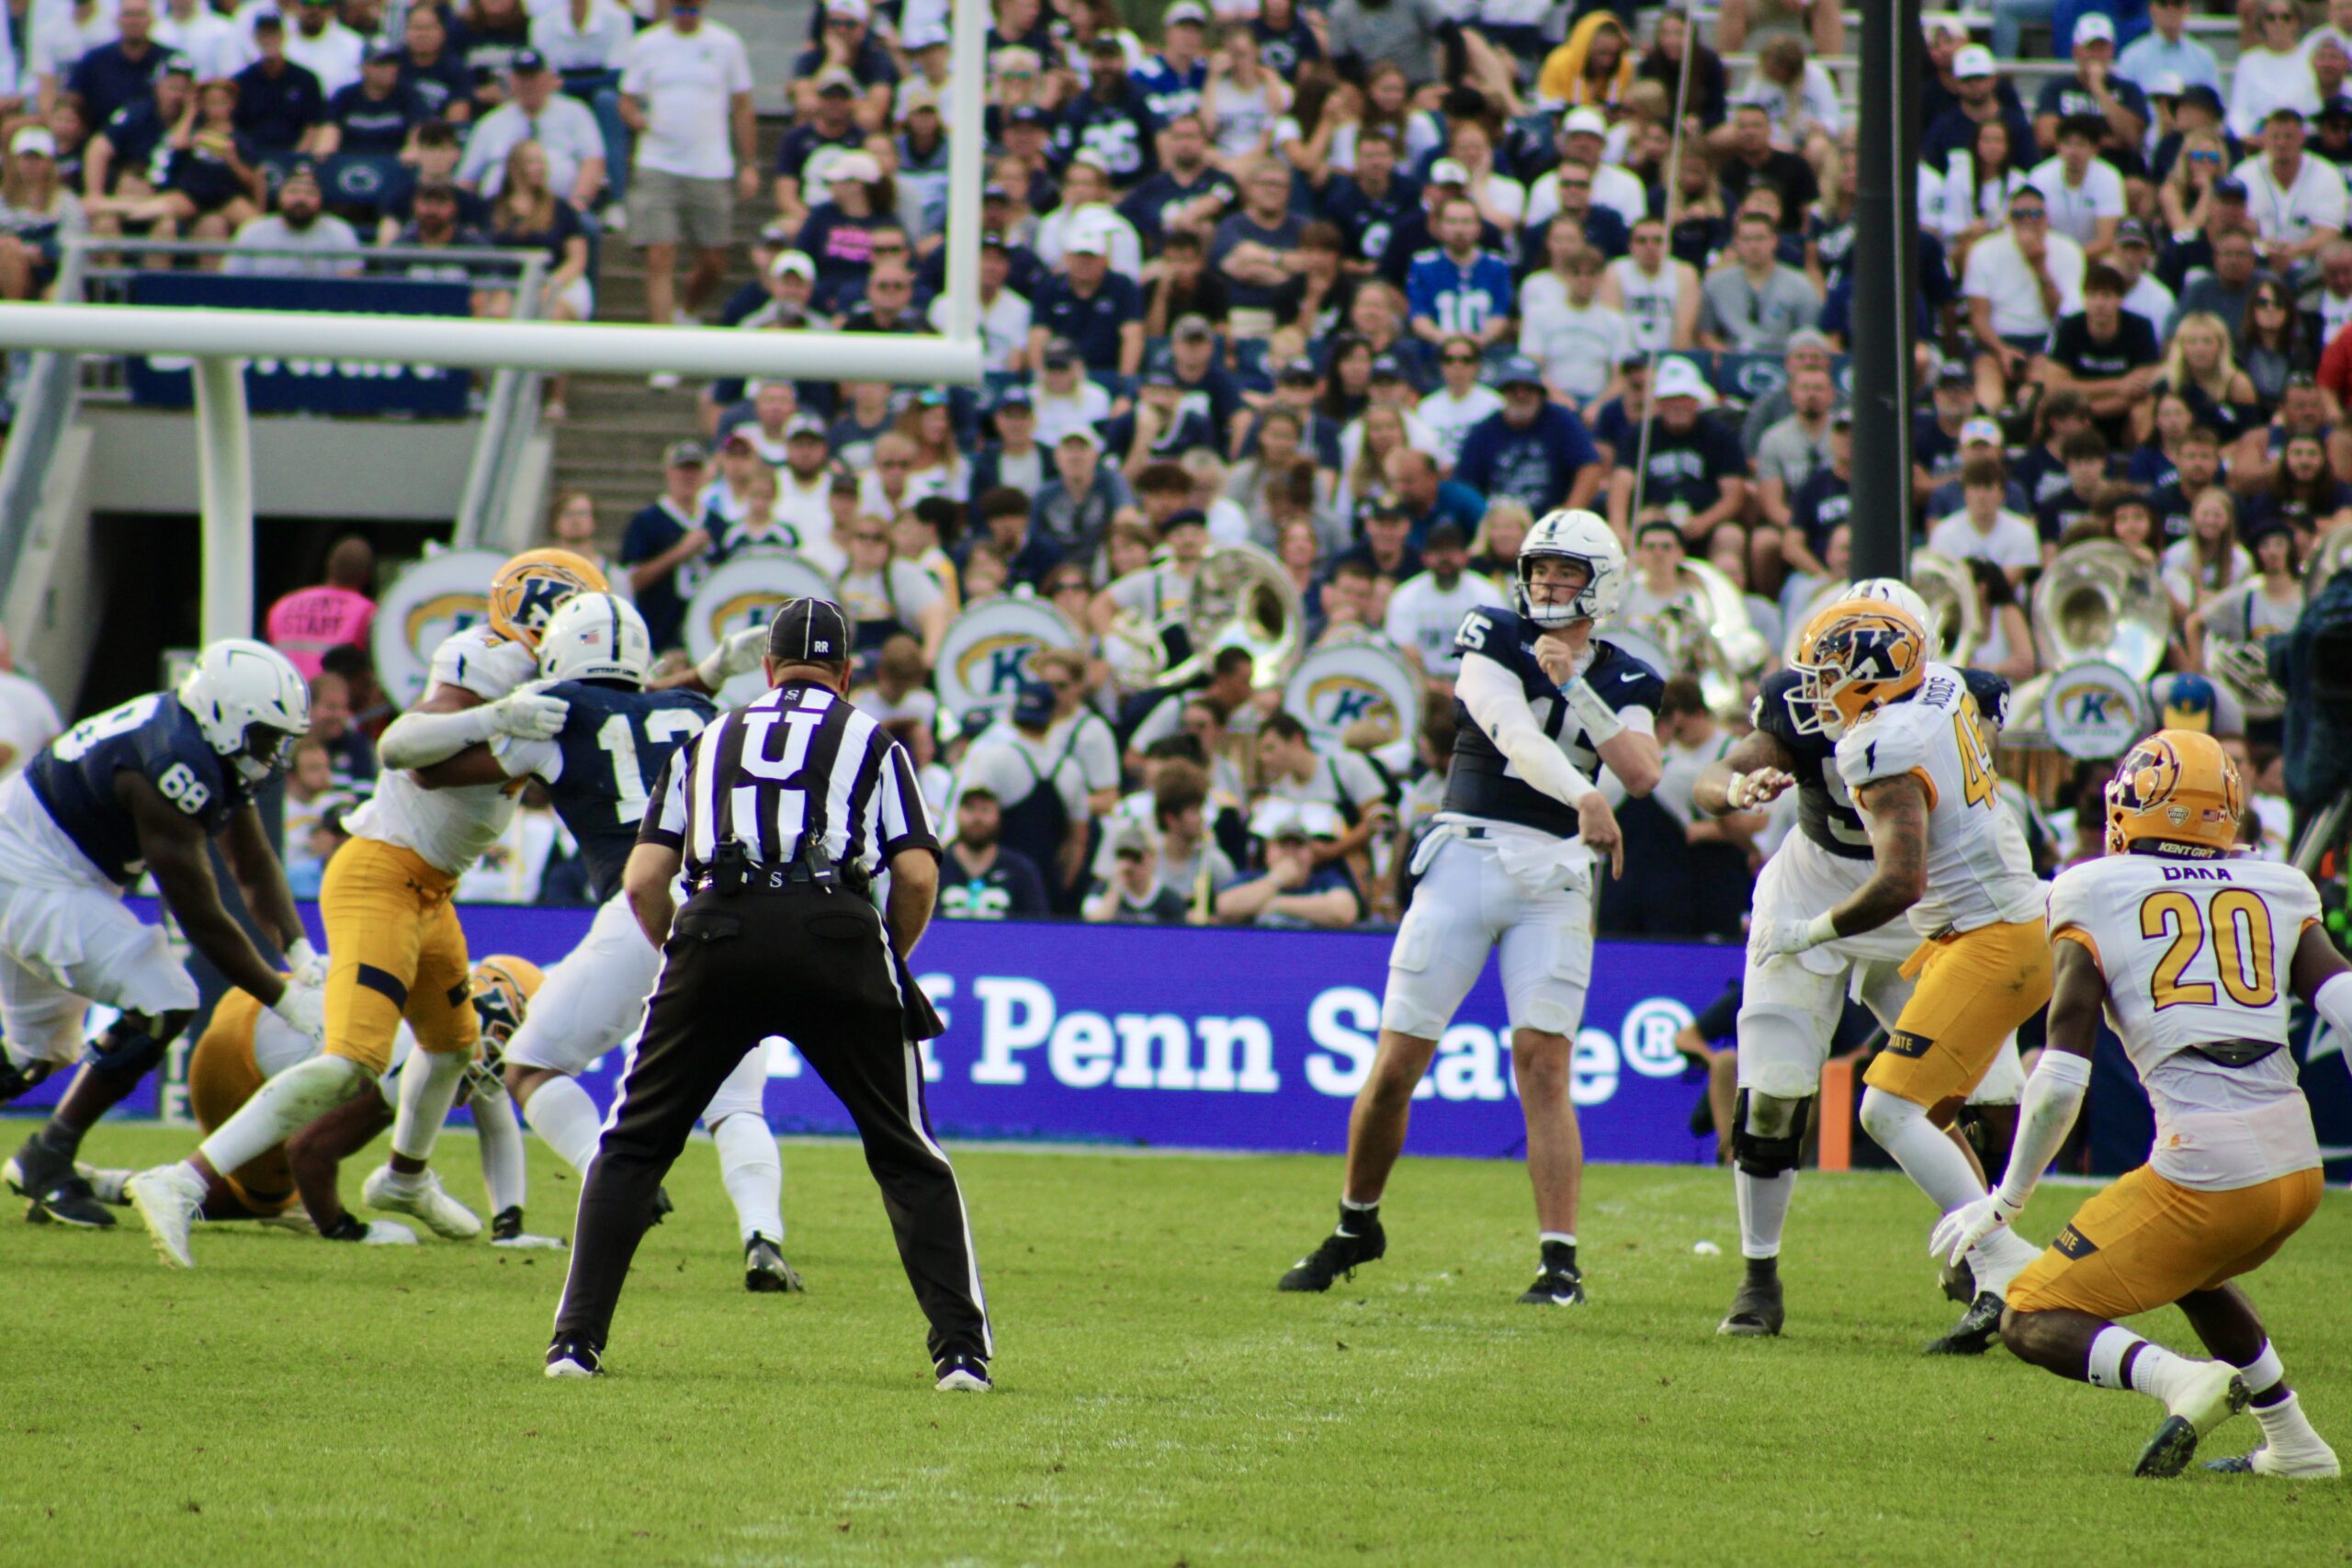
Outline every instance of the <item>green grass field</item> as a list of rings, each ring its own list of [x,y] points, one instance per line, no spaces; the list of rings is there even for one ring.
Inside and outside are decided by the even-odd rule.
[[[1330,1223],[1335,1161],[973,1150],[959,1156],[1000,1336],[993,1396],[938,1396],[877,1198],[854,1145],[786,1146],[787,1251],[811,1287],[798,1298],[746,1295],[713,1151],[695,1144],[669,1182],[680,1210],[641,1251],[601,1382],[549,1383],[538,1371],[565,1255],[495,1251],[480,1243],[359,1249],[239,1225],[199,1228],[195,1274],[164,1271],[131,1217],[107,1235],[0,1222],[0,1268],[15,1318],[0,1388],[0,1562],[11,1564],[458,1564],[1566,1563],[2315,1564],[2352,1562],[2352,1491],[2196,1473],[2172,1483],[2133,1482],[2128,1470],[2160,1414],[2146,1398],[2064,1383],[2010,1360],[1922,1361],[1915,1349],[1951,1318],[1924,1253],[1926,1204],[1893,1175],[1806,1176],[1792,1228],[1789,1335],[1776,1343],[1720,1340],[1713,1332],[1738,1270],[1727,1178],[1711,1169],[1603,1168],[1591,1172],[1581,1247],[1594,1302],[1582,1312],[1516,1306],[1534,1252],[1523,1175],[1508,1164],[1408,1162],[1385,1209],[1391,1255],[1324,1299],[1278,1295],[1273,1280]],[[2352,1205],[2339,1193],[2253,1287],[2319,1428],[2352,1452]],[[105,1126],[87,1153],[101,1163],[148,1163],[185,1150],[183,1133]],[[574,1182],[534,1143],[532,1228],[568,1233]],[[440,1162],[454,1191],[481,1203],[470,1138],[452,1135]],[[2085,1193],[2049,1188],[2023,1228],[2046,1236]],[[2209,1456],[2252,1446],[2257,1428],[2241,1418],[2210,1441]],[[2178,1344],[2186,1326],[2169,1312],[2141,1326]],[[345,1167],[347,1196],[380,1154]]]

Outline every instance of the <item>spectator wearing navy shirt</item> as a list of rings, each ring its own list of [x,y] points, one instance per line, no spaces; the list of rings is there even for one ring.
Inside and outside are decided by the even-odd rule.
[[[1029,495],[1008,485],[983,491],[977,510],[988,542],[1006,565],[1009,584],[1036,588],[1063,558],[1061,547],[1033,524],[1034,506]]]
[[[2060,123],[2075,117],[2096,118],[2103,123],[2098,154],[2129,176],[2144,173],[2141,146],[2152,118],[2148,99],[2138,84],[2114,72],[2115,33],[2113,19],[2100,12],[2086,10],[2076,18],[2071,42],[2074,74],[2046,80],[2036,100],[2034,127],[2037,144],[2045,154],[2056,152]]]
[[[420,94],[402,84],[400,51],[379,41],[369,46],[359,81],[338,90],[329,100],[314,145],[315,155],[323,159],[340,153],[353,157],[396,158],[407,148],[413,130],[431,116]]]
[[[1978,44],[1961,48],[1953,58],[1952,68],[1958,103],[1937,118],[1928,128],[1921,147],[1922,164],[1938,171],[1947,169],[1953,152],[1967,152],[1973,147],[1976,126],[1993,118],[2002,118],[2009,130],[2012,161],[2023,167],[2028,162],[2023,150],[2036,145],[2033,125],[2026,115],[2012,83],[1997,74],[1993,51]]]
[[[1598,493],[1606,472],[1589,434],[1573,411],[1550,400],[1540,368],[1526,356],[1514,355],[1506,359],[1494,378],[1505,406],[1470,429],[1453,475],[1461,483],[1488,498],[1517,500],[1537,516],[1560,507],[1587,507]]]
[[[1781,534],[1781,547],[1789,570],[1826,581],[1833,575],[1826,562],[1830,535],[1840,525],[1850,524],[1851,496],[1852,410],[1841,408],[1831,414],[1828,462],[1819,467],[1797,487],[1791,501],[1791,525]]]
[[[1047,276],[1032,299],[1033,317],[1029,345],[1033,359],[1042,361],[1048,340],[1068,338],[1089,369],[1131,378],[1140,370],[1144,345],[1143,308],[1140,289],[1132,278],[1110,271],[1108,236],[1098,229],[1083,226],[1067,243],[1063,275]]]
[[[708,476],[709,461],[707,450],[696,441],[673,442],[664,454],[664,492],[630,518],[625,528],[619,558],[628,573],[629,590],[656,650],[677,647],[687,599],[704,573],[699,560],[708,552],[712,538],[704,525],[700,497]]]
[[[239,93],[235,124],[262,154],[287,157],[309,153],[325,111],[325,95],[319,77],[308,68],[288,59],[285,51],[285,25],[282,16],[271,11],[255,17],[253,35],[259,58],[236,75]]]
[[[1350,260],[1382,267],[1398,233],[1408,226],[1418,226],[1423,196],[1419,184],[1398,170],[1399,151],[1396,131],[1386,127],[1368,127],[1359,131],[1356,146],[1356,164],[1352,175],[1333,172],[1320,197],[1323,215],[1341,230]]]
[[[1207,13],[1195,0],[1178,0],[1162,14],[1162,49],[1132,75],[1148,109],[1163,124],[1179,115],[1197,112],[1208,76],[1205,52]]]
[[[152,98],[154,83],[172,54],[152,39],[154,17],[153,0],[121,0],[116,17],[117,40],[90,49],[73,69],[67,88],[81,99],[92,124],[106,125],[119,110]]]
[[[868,0],[824,0],[822,36],[818,43],[801,52],[795,63],[792,99],[796,108],[803,117],[812,113],[816,81],[834,71],[846,73],[855,85],[858,95],[853,109],[863,131],[887,130],[890,124],[891,98],[900,76],[888,49],[871,35]]]
[[[1106,31],[1096,36],[1089,53],[1091,81],[1086,90],[1063,108],[1053,136],[1057,163],[1065,164],[1081,149],[1096,152],[1114,185],[1125,190],[1151,175],[1158,165],[1154,144],[1160,124],[1146,101],[1144,91],[1129,76],[1124,45],[1116,34]]]
[[[821,184],[811,188],[808,169],[823,148],[863,149],[864,132],[854,118],[859,88],[854,77],[845,71],[828,70],[813,85],[806,118],[787,130],[779,143],[775,168],[774,195],[784,239],[789,243],[798,232],[814,203],[826,197]]]
[[[1243,208],[1220,222],[1210,250],[1210,263],[1224,276],[1236,316],[1232,330],[1244,335],[1264,335],[1272,330],[1272,310],[1276,292],[1297,267],[1296,246],[1306,222],[1290,207],[1291,175],[1286,162],[1268,155],[1249,167],[1242,185]]]
[[[1148,249],[1159,249],[1174,234],[1187,231],[1204,240],[1212,235],[1239,199],[1239,191],[1227,173],[1207,161],[1208,138],[1198,116],[1185,113],[1170,121],[1157,140],[1165,162],[1120,199],[1119,213],[1136,229]]]
[[[157,157],[168,135],[193,102],[192,71],[185,57],[175,56],[156,80],[154,96],[128,104],[117,111],[85,150],[83,200],[90,205],[89,217],[94,233],[119,234],[121,218],[96,200],[110,195],[120,204],[141,203],[156,195],[153,180]]]
[[[1390,492],[1404,505],[1410,525],[1408,537],[1413,548],[1419,549],[1433,527],[1447,523],[1460,529],[1465,538],[1475,536],[1486,512],[1485,502],[1476,491],[1454,479],[1441,478],[1437,459],[1428,453],[1407,445],[1389,453],[1384,465]]]
[[[450,46],[449,26],[443,13],[425,5],[410,8],[403,28],[404,47],[399,51],[401,83],[424,104],[428,118],[457,124],[468,122],[472,113],[472,77]]]
[[[982,920],[1046,917],[1050,911],[1044,878],[1029,856],[1001,844],[1001,807],[989,785],[978,779],[966,781],[956,806],[956,832],[942,856],[937,912],[944,919]]]
[[[1716,527],[1738,524],[1747,503],[1747,463],[1736,432],[1708,416],[1715,398],[1695,364],[1679,355],[1663,358],[1657,373],[1645,443],[1637,431],[1633,448],[1622,452],[1612,480],[1608,513],[1622,534],[1656,512],[1671,515],[1681,526],[1691,553],[1708,553]],[[1771,534],[1772,556],[1779,558],[1778,530],[1764,530]]]
[[[1286,81],[1297,83],[1301,66],[1321,62],[1326,55],[1315,31],[1306,23],[1297,0],[1264,0],[1248,24],[1258,40],[1261,65]]]
[[[1507,340],[1512,333],[1513,287],[1509,265],[1501,256],[1479,247],[1480,216],[1475,202],[1459,196],[1445,202],[1437,214],[1441,246],[1414,259],[1406,282],[1412,332],[1421,340],[1434,344],[1457,334],[1472,337],[1485,349]]]

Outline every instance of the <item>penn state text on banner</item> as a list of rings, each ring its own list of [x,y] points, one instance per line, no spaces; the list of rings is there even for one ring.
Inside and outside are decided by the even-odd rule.
[[[131,304],[223,310],[262,310],[421,316],[467,316],[470,309],[470,288],[462,282],[382,277],[250,277],[208,273],[140,272],[130,280]],[[249,406],[256,413],[378,414],[398,413],[434,418],[464,417],[469,374],[432,366],[257,357],[246,363],[245,382]],[[133,403],[145,407],[187,408],[194,399],[188,361],[133,355],[128,361],[128,382]]]

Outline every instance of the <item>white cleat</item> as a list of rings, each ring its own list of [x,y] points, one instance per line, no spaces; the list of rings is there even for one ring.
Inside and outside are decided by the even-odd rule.
[[[195,1267],[189,1246],[190,1229],[200,1216],[207,1183],[185,1164],[176,1163],[136,1173],[125,1183],[130,1204],[139,1212],[165,1266],[189,1269]]]
[[[363,1201],[371,1208],[407,1214],[423,1221],[435,1234],[447,1239],[469,1239],[481,1233],[481,1222],[469,1209],[447,1194],[430,1169],[411,1177],[396,1173],[387,1166],[379,1168],[367,1178],[362,1190]]]
[[[394,1221],[374,1220],[366,1223],[365,1233],[358,1239],[359,1244],[365,1246],[417,1246],[418,1240],[415,1232],[406,1225]]]
[[[2340,1463],[2334,1450],[2322,1442],[2315,1450],[2301,1450],[2283,1458],[2267,1444],[2245,1454],[2208,1461],[2203,1468],[2213,1472],[2263,1475],[2289,1479],[2334,1480],[2341,1476]]]
[[[2192,1461],[2198,1443],[2231,1416],[2244,1410],[2249,1402],[2249,1393],[2238,1369],[2219,1360],[2199,1362],[2167,1405],[2167,1417],[2146,1446],[2134,1470],[2135,1477],[2167,1478],[2178,1475]]]
[[[139,1172],[129,1168],[97,1168],[78,1160],[74,1165],[75,1174],[91,1186],[93,1197],[100,1203],[115,1207],[129,1206],[130,1201],[127,1192],[127,1183]]]

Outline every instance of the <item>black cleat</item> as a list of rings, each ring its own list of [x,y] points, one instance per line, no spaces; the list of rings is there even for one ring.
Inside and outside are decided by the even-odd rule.
[[[985,1361],[975,1356],[965,1354],[952,1354],[935,1363],[935,1391],[987,1393],[992,1391],[993,1384]]]
[[[111,1228],[117,1222],[71,1161],[60,1157],[31,1137],[0,1168],[0,1176],[15,1192],[29,1200],[26,1218],[32,1224],[56,1223],[86,1228]]]
[[[1779,1337],[1784,1325],[1783,1287],[1775,1269],[1758,1270],[1751,1261],[1748,1273],[1736,1292],[1729,1312],[1718,1325],[1717,1334],[1728,1337]]]
[[[1939,1281],[1944,1295],[1955,1303],[1970,1306],[1977,1294],[1973,1268],[1963,1257],[1958,1263],[1946,1262],[1940,1269]]]
[[[1587,1300],[1579,1270],[1573,1267],[1549,1267],[1540,1273],[1533,1284],[1517,1298],[1518,1303],[1576,1306],[1585,1305]]]
[[[1342,1222],[1357,1224],[1357,1231],[1338,1230],[1325,1238],[1313,1253],[1299,1261],[1280,1279],[1278,1289],[1284,1292],[1325,1292],[1340,1278],[1351,1278],[1355,1268],[1384,1257],[1385,1248],[1385,1231],[1375,1217],[1351,1213]]]
[[[1923,1347],[1923,1354],[1941,1356],[1974,1356],[1984,1354],[1998,1336],[2004,1309],[2003,1298],[1990,1292],[1979,1292],[1962,1317],[1947,1334]]]
[[[659,1186],[651,1204],[649,1225],[659,1225],[675,1208],[664,1186]]]
[[[546,1359],[545,1375],[549,1379],[568,1378],[585,1379],[604,1376],[600,1350],[583,1340],[559,1337],[549,1346]]]
[[[745,1289],[752,1292],[799,1292],[806,1290],[802,1279],[783,1257],[777,1244],[763,1235],[755,1235],[745,1248]]]

